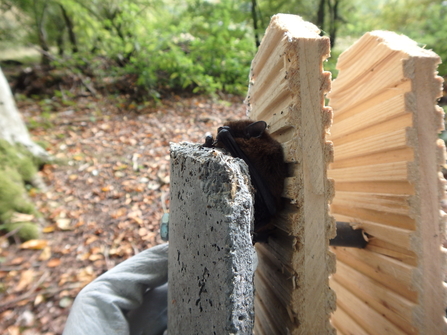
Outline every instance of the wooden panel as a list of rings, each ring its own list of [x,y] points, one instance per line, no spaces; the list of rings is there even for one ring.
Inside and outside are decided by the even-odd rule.
[[[337,302],[360,326],[366,330],[368,334],[379,335],[391,334],[394,335],[404,335],[406,333],[395,325],[383,315],[378,312],[367,303],[348,289],[334,280],[331,280],[331,286],[339,296],[344,298]],[[367,322],[371,319],[374,319],[374,323]]]
[[[341,145],[338,144],[335,159],[338,160],[343,160],[359,156],[370,155],[376,153],[399,149],[404,147],[407,145],[406,134],[407,133],[406,129],[401,128],[391,132],[384,132],[363,137],[357,140],[351,141]]]
[[[291,176],[285,180],[284,196],[289,204],[278,216],[274,224],[279,228],[267,244],[258,244],[259,265],[255,278],[256,293],[255,308],[255,334],[336,334],[328,318],[335,307],[334,293],[329,288],[328,276],[333,269],[335,260],[328,250],[328,242],[334,233],[333,221],[328,212],[328,203],[333,195],[333,184],[328,181],[326,174],[328,164],[333,157],[332,144],[326,140],[327,130],[332,121],[332,110],[324,106],[324,95],[330,88],[330,73],[323,72],[322,63],[329,54],[329,38],[319,36],[318,28],[294,15],[277,14],[273,17],[251,67],[249,92],[247,98],[250,119],[265,120],[273,137],[283,144],[286,162],[290,163]]]
[[[415,334],[416,329],[412,326],[413,320],[413,314],[416,307],[416,304],[391,291],[376,281],[364,275],[341,262],[337,263],[337,272],[333,279],[345,287],[367,304],[372,307],[378,312],[386,318],[391,321],[408,334]]]
[[[441,80],[435,73],[439,58],[436,54],[418,47],[416,43],[405,37],[389,32],[376,32],[366,34],[340,56],[337,67],[340,71],[329,96],[334,112],[334,122],[330,137],[334,143],[334,160],[327,174],[334,179],[335,195],[331,207],[332,214],[339,220],[346,221],[364,229],[371,241],[366,249],[333,248],[337,258],[337,271],[331,280],[331,287],[336,291],[338,311],[333,315],[332,322],[340,333],[349,334],[351,328],[357,330],[352,334],[447,334],[445,318],[446,295],[443,285],[443,256],[441,249],[443,230],[440,215],[440,200],[445,197],[438,171],[443,159],[444,145],[437,141],[437,134],[443,124],[442,115],[434,105],[440,93]]]
[[[337,335],[370,335],[354,321],[339,305],[337,308],[335,312],[332,321],[337,330]]]

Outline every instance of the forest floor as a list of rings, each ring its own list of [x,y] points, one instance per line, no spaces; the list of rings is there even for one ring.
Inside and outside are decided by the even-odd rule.
[[[138,106],[115,99],[88,96],[74,99],[46,100],[19,99],[17,103],[35,141],[44,142],[49,153],[57,159],[57,164],[45,165],[40,173],[49,189],[42,191],[31,188],[28,193],[44,217],[37,220],[43,231],[41,239],[29,244],[13,243],[5,237],[0,237],[0,334],[18,335],[45,334],[61,334],[72,303],[78,292],[91,281],[117,264],[143,250],[162,243],[159,234],[159,222],[164,211],[169,210],[169,142],[203,142],[205,131],[214,132],[226,119],[244,117],[245,108],[240,97],[226,97],[224,101],[198,97],[188,98],[174,96],[155,105]]]

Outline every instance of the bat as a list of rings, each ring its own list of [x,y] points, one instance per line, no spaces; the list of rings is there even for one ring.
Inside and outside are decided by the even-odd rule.
[[[224,126],[218,128],[215,141],[211,135],[206,135],[204,147],[214,147],[226,149],[233,157],[237,157],[243,159],[248,166],[251,179],[255,191],[254,218],[254,226],[253,243],[260,242],[267,242],[269,236],[274,228],[271,223],[271,219],[283,206],[283,202],[281,197],[284,185],[284,180],[287,175],[287,166],[284,160],[284,156],[281,144],[272,138],[266,130],[267,126],[265,121],[240,120],[225,123]]]

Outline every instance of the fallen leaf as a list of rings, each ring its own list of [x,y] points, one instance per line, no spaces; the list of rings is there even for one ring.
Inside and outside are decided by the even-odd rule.
[[[39,256],[39,260],[42,261],[48,261],[46,260],[50,259],[52,253],[51,252],[50,246],[49,248],[48,246],[44,248],[42,252]]]
[[[15,312],[12,310],[7,310],[1,313],[0,314],[0,318],[4,319],[2,320],[7,320],[12,318],[13,316],[14,318]]]
[[[119,248],[111,248],[109,251],[109,255],[112,256],[122,256],[119,253]]]
[[[56,224],[59,229],[62,230],[72,230],[75,228],[71,226],[71,219],[65,218],[60,218],[56,220]]]
[[[9,326],[7,329],[8,335],[20,335],[20,330],[19,326]]]
[[[81,260],[83,261],[88,259],[91,255],[91,253],[89,252],[85,253],[84,253],[77,256],[76,259]]]
[[[54,232],[56,227],[54,226],[56,225],[49,225],[45,227],[42,230],[43,233],[50,233]]]
[[[16,212],[14,213],[13,214],[11,219],[10,219],[12,223],[23,222],[28,222],[33,220],[34,219],[34,215],[26,214]]]
[[[35,273],[34,270],[26,270],[21,272],[20,277],[19,283],[15,287],[14,291],[17,292],[24,290],[31,284],[34,280]]]
[[[59,286],[61,286],[68,282],[74,282],[78,280],[73,276],[67,273],[63,273],[62,275],[61,273],[60,279],[58,283]]]
[[[129,166],[126,164],[119,164],[115,166],[114,165],[113,170],[117,171],[126,169]]]
[[[38,294],[34,300],[34,306],[36,306],[43,302],[45,299],[43,295],[42,294]]]
[[[145,188],[144,185],[137,185],[134,190],[137,192],[144,192]]]
[[[111,217],[115,219],[121,217],[125,215],[127,211],[127,209],[123,207],[124,208],[121,208],[117,210],[113,213],[112,212]]]
[[[78,175],[74,174],[72,174],[67,177],[72,181],[76,180],[77,178],[78,180]]]
[[[103,259],[103,255],[101,254],[92,254],[88,259],[93,262],[94,261],[98,260]]]
[[[151,231],[147,232],[147,234],[143,235],[139,235],[141,236],[143,240],[149,241],[153,241],[155,238],[157,234],[158,233],[153,232],[149,232]]]
[[[54,258],[47,262],[47,266],[51,268],[52,268],[56,267],[60,265],[61,261],[59,258]]]
[[[113,189],[113,186],[109,185],[106,186],[101,188],[102,191],[104,192],[108,192]]]
[[[0,236],[0,248],[4,248],[6,249],[9,245],[10,244],[8,238],[4,237],[5,236]]]
[[[71,305],[73,301],[73,299],[69,297],[63,297],[59,302],[59,306],[63,308],[67,308],[67,307],[71,306]]]
[[[30,240],[23,243],[20,246],[21,249],[35,249],[37,250],[45,248],[47,246],[48,242],[47,240],[41,240],[33,239],[35,240]]]
[[[147,184],[147,188],[150,190],[158,190],[161,186],[161,184],[159,182],[155,181],[151,181]]]
[[[144,224],[143,223],[143,220],[141,218],[142,212],[139,210],[134,210],[128,214],[128,218],[132,219],[140,225]]]
[[[73,226],[76,228],[81,226],[85,224],[85,221],[81,219],[82,220],[80,220]]]
[[[27,305],[29,301],[26,299],[22,300],[17,303],[17,306],[23,306]]]
[[[94,235],[92,235],[86,240],[85,244],[88,245],[92,243],[97,240],[98,240],[98,236]]]
[[[170,183],[170,178],[168,170],[166,167],[162,167],[157,174],[157,176],[163,183],[168,184]]]
[[[23,257],[16,257],[18,258],[14,258],[10,263],[12,265],[18,265],[22,263],[23,263],[24,259]]]
[[[82,269],[78,272],[77,277],[78,281],[79,281],[86,285],[87,284],[96,278],[95,273],[94,275],[93,267],[89,266],[86,266],[88,267]]]
[[[91,253],[93,254],[97,254],[102,252],[103,248],[98,247],[95,247],[91,248]]]
[[[147,235],[148,231],[146,228],[140,228],[138,232],[139,236],[143,236],[142,237]]]

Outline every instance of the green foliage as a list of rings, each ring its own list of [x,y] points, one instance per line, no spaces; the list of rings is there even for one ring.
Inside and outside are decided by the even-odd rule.
[[[249,25],[241,17],[240,7],[230,0],[224,0],[214,4],[204,1],[198,1],[188,6],[178,14],[165,19],[171,24],[163,24],[159,21],[152,27],[152,31],[144,34],[144,38],[138,43],[139,48],[138,52],[134,52],[129,62],[124,68],[125,72],[139,75],[138,83],[148,88],[151,93],[167,90],[186,90],[210,94],[221,89],[233,93],[244,93],[247,86],[249,64],[255,52],[254,44]],[[234,22],[237,16],[241,18],[241,22]]]
[[[93,77],[98,81],[118,83],[120,79],[129,76],[137,78],[131,85],[123,84],[131,91],[141,92],[157,98],[159,94],[167,90],[185,90],[211,94],[219,90],[223,90],[233,93],[242,93],[246,90],[249,65],[255,50],[250,18],[250,8],[248,2],[240,4],[231,0],[212,2],[202,0],[183,2],[173,0],[168,2],[155,0],[117,0],[102,2],[91,0],[22,0],[18,1],[5,1],[18,7],[26,14],[28,26],[41,27],[46,39],[43,44],[38,28],[29,30],[28,40],[39,45],[45,50],[44,44],[53,45],[59,47],[59,55],[51,57],[53,65],[70,68],[74,73],[80,73]],[[74,39],[69,36],[70,29],[68,21],[72,22]]]
[[[108,1],[86,0],[2,0],[1,7],[9,19],[0,24],[0,41],[30,42],[40,45],[54,66],[69,69],[73,73],[82,76],[98,87],[117,90],[134,96],[158,98],[167,91],[185,91],[211,94],[220,90],[245,95],[250,63],[256,51],[255,33],[261,38],[272,15],[280,12],[300,15],[305,19],[320,25],[331,37],[333,42],[336,34],[335,51],[327,64],[335,77],[334,56],[345,48],[344,41],[359,37],[367,31],[380,29],[393,30],[405,34],[439,54],[443,60],[447,59],[447,26],[445,22],[447,7],[444,2],[432,0],[324,0],[313,1],[293,0],[258,0],[255,14],[258,27],[255,32],[251,1],[222,0],[218,1],[200,0],[112,0]],[[440,74],[447,75],[447,61],[440,66]],[[324,7],[326,15],[321,16]]]
[[[352,0],[350,7],[346,8],[346,18],[348,23],[341,28],[341,34],[345,36],[352,36],[359,37],[368,31],[377,30],[388,30],[407,35],[427,49],[431,49],[439,55],[443,61],[438,70],[441,75],[447,76],[447,45],[445,42],[447,39],[447,4],[445,1],[427,0],[378,0],[372,1]]]
[[[443,140],[447,147],[447,118],[446,120],[447,114],[447,105],[442,106],[442,107],[444,111],[444,130],[439,134],[439,138]]]
[[[385,28],[394,31],[405,34],[419,43],[424,47],[434,51],[445,60],[447,59],[447,46],[445,42],[447,38],[447,3],[439,1],[427,0],[389,0],[382,6],[381,15]],[[447,63],[445,62],[439,66],[439,72],[443,75],[447,75]]]
[[[52,65],[68,68],[75,73],[86,75],[95,79],[96,84],[109,88],[111,83],[116,87],[125,87],[127,93],[152,97],[157,99],[166,91],[186,91],[210,94],[221,90],[237,94],[245,94],[248,82],[249,66],[256,51],[255,32],[261,38],[272,15],[280,12],[297,14],[315,22],[319,1],[310,2],[301,0],[284,1],[260,0],[257,7],[257,32],[253,29],[252,1],[222,0],[218,1],[198,0],[181,1],[139,0],[112,0],[107,2],[92,0],[3,0],[23,11],[20,19],[28,28],[28,41],[38,44],[48,53],[52,53]],[[58,48],[58,56],[54,55],[51,46]],[[341,0],[330,0],[337,3]]]

